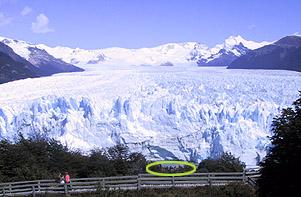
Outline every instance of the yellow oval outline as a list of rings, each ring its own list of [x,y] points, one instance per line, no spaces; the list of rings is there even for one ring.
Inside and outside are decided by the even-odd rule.
[[[168,160],[166,161],[159,161],[153,162],[147,165],[146,166],[146,172],[153,175],[160,176],[165,176],[163,177],[170,176],[184,176],[192,174],[196,171],[196,165],[192,163],[184,161]],[[149,169],[149,168],[153,166],[159,165],[162,164],[179,164],[188,166],[192,167],[192,170],[186,172],[180,173],[162,173],[153,171]]]

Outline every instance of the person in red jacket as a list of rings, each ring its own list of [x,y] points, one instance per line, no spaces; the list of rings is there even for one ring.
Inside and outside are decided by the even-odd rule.
[[[70,180],[71,182],[70,178],[70,174],[69,176],[68,172],[65,172],[65,182],[70,189],[71,189]]]

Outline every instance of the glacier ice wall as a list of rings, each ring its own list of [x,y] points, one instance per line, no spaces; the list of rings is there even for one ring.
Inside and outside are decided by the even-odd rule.
[[[164,68],[144,68],[140,70],[104,70],[97,72],[92,72],[61,74],[46,78],[22,80],[6,84],[0,85],[0,138],[14,140],[19,131],[27,137],[37,134],[57,139],[73,148],[78,148],[85,151],[97,147],[108,147],[120,143],[126,144],[134,151],[140,151],[150,159],[184,159],[198,161],[208,157],[216,157],[224,151],[230,152],[239,157],[249,165],[254,165],[265,156],[269,141],[271,120],[279,113],[282,108],[290,105],[298,97],[298,89],[301,85],[300,73],[286,71],[247,71],[206,68],[186,69]]]

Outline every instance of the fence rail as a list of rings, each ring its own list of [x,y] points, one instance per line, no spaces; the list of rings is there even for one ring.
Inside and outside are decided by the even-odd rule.
[[[259,171],[252,171],[250,172],[240,172],[218,173],[195,173],[191,175],[180,177],[160,177],[147,174],[141,174],[134,176],[107,177],[85,178],[81,178],[71,179],[71,184],[60,184],[52,180],[42,180],[18,182],[0,183],[0,196],[21,196],[30,195],[34,196],[37,194],[53,193],[58,194],[69,194],[89,192],[93,192],[97,190],[114,189],[131,189],[154,188],[183,187],[211,185],[224,185],[233,182],[243,182],[253,187],[256,187],[256,180],[259,176]]]

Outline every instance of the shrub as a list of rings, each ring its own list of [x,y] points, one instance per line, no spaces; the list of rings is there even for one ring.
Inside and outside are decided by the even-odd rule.
[[[223,153],[220,158],[214,159],[209,158],[204,160],[201,162],[200,163],[197,170],[199,172],[241,172],[244,170],[245,166],[245,164],[238,159],[240,158],[236,158],[230,153]]]

